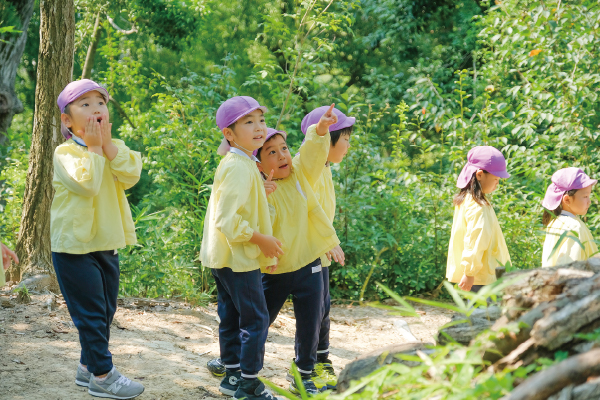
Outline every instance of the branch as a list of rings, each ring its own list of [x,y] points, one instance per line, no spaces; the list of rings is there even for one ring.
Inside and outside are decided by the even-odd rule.
[[[125,30],[119,27],[114,21],[107,13],[106,16],[109,22],[113,28],[119,32],[123,33],[123,34],[127,35],[138,32],[137,28],[133,25],[132,24],[132,28],[129,30]]]
[[[124,109],[123,109],[118,101],[112,97],[111,96],[110,100],[116,108],[119,114],[124,118],[125,118],[130,125],[133,129],[137,129],[126,113]]]

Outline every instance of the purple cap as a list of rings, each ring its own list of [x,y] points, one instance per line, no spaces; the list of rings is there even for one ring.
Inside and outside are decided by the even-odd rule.
[[[265,107],[260,105],[254,98],[247,96],[236,96],[225,101],[218,109],[216,115],[216,123],[220,130],[222,130],[234,123],[245,115],[249,114],[258,109],[262,110],[264,114],[269,110]],[[217,151],[218,155],[226,155],[230,148],[229,144],[224,137]]]
[[[272,128],[267,128],[267,135],[264,143],[265,143],[273,136],[277,134],[281,134],[283,136],[284,140],[287,140],[287,133],[284,131],[277,130]],[[253,155],[256,157],[258,153],[258,152],[262,147],[253,151]]]
[[[105,97],[105,101],[109,101],[110,98],[107,90],[92,80],[86,79],[81,79],[83,80],[74,81],[68,84],[58,96],[57,103],[61,113],[64,113],[66,106],[74,101],[85,93],[96,90],[100,92]],[[72,135],[71,131],[61,122],[61,132],[66,139],[69,139]]]
[[[301,131],[305,136],[307,131],[310,126],[318,123],[320,119],[323,115],[328,110],[330,106],[323,106],[315,109],[306,115],[303,119],[301,123]],[[336,108],[334,108],[333,111],[338,118],[338,122],[334,124],[329,127],[329,132],[343,129],[355,125],[355,117],[347,117],[346,115]]]
[[[563,195],[568,191],[575,189],[581,189],[597,183],[597,180],[592,179],[580,169],[575,167],[571,167],[557,170],[551,177],[552,182],[548,187],[542,203],[543,207],[551,211],[557,209],[561,203]]]
[[[479,170],[484,170],[500,178],[509,178],[510,176],[506,170],[506,160],[500,151],[493,147],[489,146],[477,146],[470,150],[467,157],[468,162],[463,168],[457,180],[457,187],[462,188],[466,187],[469,183],[473,174]]]

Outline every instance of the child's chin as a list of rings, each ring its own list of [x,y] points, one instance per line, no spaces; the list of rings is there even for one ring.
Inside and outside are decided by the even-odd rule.
[[[289,177],[290,173],[291,172],[289,166],[288,168],[282,169],[280,170],[277,178],[280,179],[285,179],[285,178]]]

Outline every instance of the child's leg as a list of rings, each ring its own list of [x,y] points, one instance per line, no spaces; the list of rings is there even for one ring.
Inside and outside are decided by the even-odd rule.
[[[219,327],[219,334],[220,354],[221,360],[227,369],[237,370],[240,366],[240,356],[241,346],[239,321],[240,317],[231,297],[219,277],[220,270],[213,269],[212,272],[216,283],[217,291],[217,312],[220,320]]]
[[[305,374],[309,374],[313,372],[319,340],[319,332],[323,317],[323,280],[321,272],[321,265],[320,258],[311,263],[296,272],[292,292],[293,296],[294,310],[296,321],[296,364],[300,373]]]
[[[329,287],[329,267],[322,267],[323,289],[323,317],[320,328],[319,337],[319,341],[317,349],[317,360],[327,360],[329,353],[329,344],[330,322],[329,314],[330,312],[331,303]]]
[[[217,269],[212,272],[219,281],[222,288],[227,294],[226,299],[231,301],[234,306],[238,316],[238,334],[240,339],[239,362],[243,378],[251,379],[256,378],[263,365],[265,344],[268,332],[269,318],[263,290],[260,270],[245,272],[234,272],[228,268]],[[223,312],[225,319],[220,316],[222,325],[224,320],[233,325],[232,317]],[[221,353],[222,358],[227,367],[229,361],[222,356],[230,357],[227,349],[225,354]],[[223,350],[223,342],[220,346]]]
[[[53,262],[60,288],[74,323],[78,330],[82,351],[80,362],[92,373],[97,376],[108,373],[113,367],[111,354],[108,349],[109,334],[110,324],[116,308],[116,295],[118,291],[118,256],[100,255],[93,253],[79,255],[63,253],[52,253]]]
[[[280,311],[291,292],[291,288],[293,280],[293,271],[292,273],[274,274],[263,274],[262,280],[265,299],[269,315],[269,326],[273,323],[277,317]]]

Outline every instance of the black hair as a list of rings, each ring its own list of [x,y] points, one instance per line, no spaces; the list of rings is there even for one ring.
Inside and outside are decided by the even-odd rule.
[[[277,136],[281,136],[286,144],[287,144],[286,138],[280,133],[276,133],[267,140],[265,142],[262,147],[259,148],[257,152],[256,158],[260,161],[262,161],[261,156],[261,152],[263,148],[266,144]]]
[[[455,206],[460,206],[466,197],[467,193],[471,194],[473,198],[479,205],[484,206],[490,205],[490,204],[482,190],[481,186],[476,176],[476,171],[472,176],[469,182],[465,187],[461,189],[459,193],[454,197],[453,202]],[[488,171],[482,170],[484,173],[488,174]]]
[[[65,106],[64,111],[63,113],[68,115],[72,115],[70,113],[70,106],[72,103],[73,102],[69,103]]]
[[[544,226],[548,226],[552,220],[559,216],[561,214],[562,210],[562,201],[561,199],[561,204],[555,209],[551,211],[552,215],[548,210],[544,210],[544,213],[542,218],[542,222]],[[578,190],[579,189],[573,189],[566,192],[564,193],[572,198]]]
[[[335,146],[341,137],[345,135],[351,136],[353,130],[353,126],[351,126],[342,129],[330,132],[331,142],[331,146]]]

